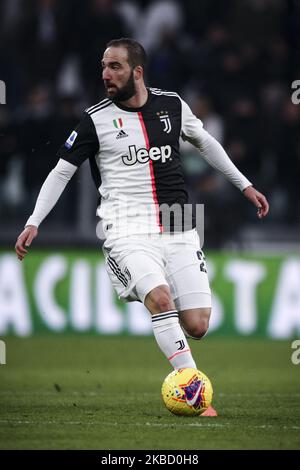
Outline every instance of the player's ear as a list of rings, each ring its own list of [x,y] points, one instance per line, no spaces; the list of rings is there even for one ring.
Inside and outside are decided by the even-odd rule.
[[[137,80],[141,79],[143,76],[143,68],[139,65],[135,67],[134,72],[134,78]]]

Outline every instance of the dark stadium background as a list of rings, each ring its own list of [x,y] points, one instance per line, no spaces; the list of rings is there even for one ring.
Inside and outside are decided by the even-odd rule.
[[[0,79],[6,83],[6,104],[0,104],[0,336],[7,346],[7,364],[0,366],[1,427],[0,448],[170,448],[300,448],[299,431],[300,366],[291,362],[291,341],[300,337],[300,90],[300,41],[300,0],[153,0],[149,1],[85,0],[0,0]],[[148,53],[147,84],[178,92],[187,101],[206,129],[220,141],[235,164],[270,201],[270,213],[266,219],[258,220],[254,207],[229,183],[204,163],[192,147],[183,143],[181,148],[192,202],[205,204],[205,248],[216,295],[212,336],[191,345],[201,368],[212,378],[217,406],[220,412],[219,428],[208,425],[178,439],[176,427],[159,400],[159,386],[170,368],[157,349],[139,303],[124,307],[114,298],[104,276],[100,243],[96,236],[96,215],[97,196],[87,165],[83,165],[66,189],[57,205],[42,225],[27,258],[20,265],[13,252],[15,241],[30,214],[42,183],[57,161],[56,153],[80,118],[82,111],[104,98],[100,60],[107,41],[122,36],[134,37],[144,45]],[[122,390],[123,423],[115,390]],[[155,425],[169,428],[162,440]]]
[[[7,83],[7,105],[0,108],[1,137],[0,185],[1,197],[1,242],[9,245],[29,215],[42,182],[57,161],[56,152],[76,123],[85,107],[99,101],[104,95],[99,61],[107,40],[122,36],[130,36],[142,41],[149,53],[148,82],[152,86],[175,90],[185,98],[210,131],[219,139],[235,163],[270,199],[271,209],[268,219],[258,225],[252,206],[242,199],[236,190],[219,179],[215,171],[189,158],[187,166],[192,198],[206,204],[206,248],[219,248],[230,245],[243,246],[251,241],[292,243],[299,240],[300,208],[299,184],[300,174],[300,107],[292,104],[292,82],[300,77],[299,42],[299,2],[278,0],[227,0],[135,2],[106,0],[26,1],[2,1],[0,5],[0,78]],[[96,245],[94,215],[96,196],[92,184],[85,184],[85,167],[44,224],[40,239],[52,243],[53,231],[68,243],[86,240]]]

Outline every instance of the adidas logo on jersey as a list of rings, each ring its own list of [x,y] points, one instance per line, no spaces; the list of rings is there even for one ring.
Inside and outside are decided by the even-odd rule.
[[[171,146],[169,145],[158,147],[150,147],[149,151],[145,148],[137,149],[135,145],[131,145],[129,148],[129,155],[122,156],[123,163],[126,165],[132,165],[136,163],[147,163],[150,159],[153,161],[161,160],[163,164],[170,158],[171,154]]]
[[[128,134],[122,129],[123,130],[119,130],[121,131],[117,134],[116,139],[125,138],[123,137],[128,137]]]

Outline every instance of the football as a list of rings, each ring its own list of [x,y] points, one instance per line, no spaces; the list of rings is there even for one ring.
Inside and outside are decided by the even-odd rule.
[[[212,401],[213,393],[212,385],[208,377],[202,372],[196,369],[190,368],[186,368],[172,371],[165,379],[162,385],[162,397],[165,405],[169,411],[176,415],[187,416],[196,416],[202,414],[210,405]]]

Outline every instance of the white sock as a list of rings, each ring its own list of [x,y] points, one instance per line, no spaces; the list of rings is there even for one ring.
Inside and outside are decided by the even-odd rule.
[[[196,368],[196,365],[194,361],[186,339],[179,323],[177,310],[165,312],[158,314],[152,315],[152,324],[155,338],[160,348],[170,362],[174,369],[191,368]]]

